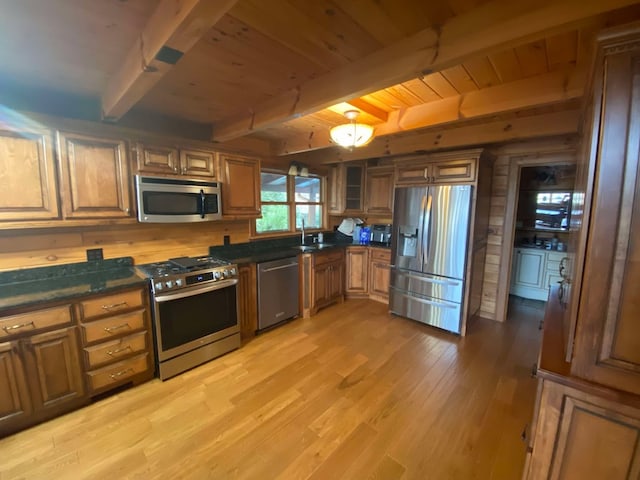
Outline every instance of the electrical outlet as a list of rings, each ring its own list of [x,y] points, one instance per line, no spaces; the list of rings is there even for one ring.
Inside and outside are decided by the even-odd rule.
[[[230,236],[228,235],[224,235],[223,238],[223,242],[225,246],[228,245],[230,245]]]
[[[88,261],[92,261],[103,260],[103,252],[102,248],[97,248],[95,249],[87,249],[86,251],[87,259]]]

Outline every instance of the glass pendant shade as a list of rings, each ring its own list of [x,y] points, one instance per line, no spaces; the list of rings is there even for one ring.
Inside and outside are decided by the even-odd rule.
[[[373,137],[374,128],[370,125],[354,122],[359,112],[357,111],[346,111],[345,116],[352,122],[334,127],[330,130],[330,136],[333,142],[345,148],[350,148],[359,147],[365,145],[371,141]]]

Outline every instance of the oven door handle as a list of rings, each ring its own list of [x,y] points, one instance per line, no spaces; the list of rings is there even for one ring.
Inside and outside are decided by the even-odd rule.
[[[159,303],[188,297],[221,289],[237,285],[239,279],[228,279],[200,287],[196,287],[170,293],[163,295],[155,296],[155,301]]]

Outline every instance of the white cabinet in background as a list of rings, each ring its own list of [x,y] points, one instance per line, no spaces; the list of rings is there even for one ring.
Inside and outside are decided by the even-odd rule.
[[[546,301],[548,294],[547,288],[544,284],[544,279],[547,251],[527,248],[515,248],[513,253],[512,266],[512,281],[510,293],[521,297]]]
[[[567,255],[565,252],[551,251],[529,248],[514,248],[512,261],[511,282],[510,293],[525,298],[541,300],[546,301],[548,297],[549,287],[557,284],[563,280],[560,274],[560,267],[562,259]]]

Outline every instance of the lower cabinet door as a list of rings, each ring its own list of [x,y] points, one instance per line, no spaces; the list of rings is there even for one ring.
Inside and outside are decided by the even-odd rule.
[[[538,421],[537,421],[532,454],[525,477],[529,479],[596,479],[619,480],[640,478],[640,410],[624,404],[551,381],[545,379],[540,400]]]
[[[33,399],[36,403],[35,408],[42,409],[57,408],[67,402],[75,401],[84,396],[85,392],[81,363],[79,357],[79,350],[76,327],[70,327],[51,332],[35,335],[26,341],[25,346],[29,360],[28,373]]]
[[[26,382],[26,378],[21,357],[19,351],[18,342],[8,342],[0,344],[0,437],[11,430],[11,426],[22,421],[26,417],[32,413],[32,406]]]

